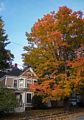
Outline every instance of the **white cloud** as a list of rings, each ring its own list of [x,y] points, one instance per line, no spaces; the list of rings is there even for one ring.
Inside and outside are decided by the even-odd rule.
[[[0,12],[5,10],[5,6],[3,2],[0,2]]]

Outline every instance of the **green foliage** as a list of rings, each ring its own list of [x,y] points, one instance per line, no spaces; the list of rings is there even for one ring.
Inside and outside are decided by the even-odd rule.
[[[4,25],[4,24],[1,17],[0,18],[0,70],[4,70],[4,69],[9,67],[12,61],[14,56],[13,57],[13,53],[12,55],[10,51],[6,49],[6,47],[9,43],[8,39],[8,35],[5,34],[5,30],[3,29]]]
[[[9,112],[14,110],[14,108],[18,105],[15,95],[16,94],[12,91],[14,90],[12,90],[5,88],[0,84],[0,112]]]
[[[43,108],[41,107],[45,104],[42,103],[42,96],[38,95],[34,95],[32,99],[32,103],[34,107],[39,108]]]

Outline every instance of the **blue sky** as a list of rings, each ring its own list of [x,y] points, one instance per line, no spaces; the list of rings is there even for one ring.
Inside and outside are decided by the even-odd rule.
[[[11,44],[9,44],[7,48],[10,49],[13,54],[14,54],[15,58],[13,62],[14,63],[18,63],[19,67],[21,67],[23,63],[21,58],[22,58],[21,54],[24,53],[23,48],[23,46],[27,45],[27,41],[26,39],[25,32],[30,32],[33,25],[38,19],[38,18],[42,18],[44,14],[46,14],[52,11],[57,11],[60,6],[66,6],[70,8],[74,11],[81,10],[84,14],[84,0],[0,0],[0,16],[2,16],[2,18],[5,24],[4,29],[5,29],[7,34],[8,34],[9,42],[10,40]]]

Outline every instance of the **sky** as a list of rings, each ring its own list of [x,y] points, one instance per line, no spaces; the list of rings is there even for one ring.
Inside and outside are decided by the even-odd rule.
[[[16,62],[21,69],[23,64],[22,59],[22,53],[26,52],[23,49],[24,46],[28,44],[27,43],[25,32],[31,32],[31,29],[33,25],[37,20],[41,18],[48,13],[50,13],[52,11],[58,11],[59,7],[64,6],[66,6],[74,11],[76,11],[81,10],[84,14],[84,0],[0,0],[0,16],[1,16],[3,20],[5,25],[4,28],[6,30],[6,34],[8,34],[8,38],[11,43],[7,46],[7,49],[11,50],[11,53],[13,53],[15,58],[14,59],[13,64]]]

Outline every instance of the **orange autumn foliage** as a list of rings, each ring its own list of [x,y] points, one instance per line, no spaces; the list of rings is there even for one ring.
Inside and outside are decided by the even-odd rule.
[[[35,69],[35,71],[37,75],[39,78],[38,84],[34,84],[30,86],[30,90],[32,90],[36,93],[34,94],[42,95],[44,99],[44,102],[50,99],[51,100],[61,99],[62,98],[67,97],[74,92],[78,92],[78,89],[79,91],[81,87],[84,87],[84,76],[81,76],[81,71],[83,74],[84,70],[84,58],[79,55],[78,52],[83,54],[84,53],[80,50],[84,48],[84,26],[84,20],[82,17],[82,12],[80,11],[74,12],[70,9],[65,6],[62,7],[61,6],[57,12],[52,12],[48,14],[43,16],[43,18],[39,19],[33,26],[30,33],[26,33],[27,38],[29,45],[30,46],[26,46],[25,50],[28,51],[23,55],[24,61],[24,63],[28,64],[27,63],[32,65]],[[79,58],[77,57],[80,56]]]

